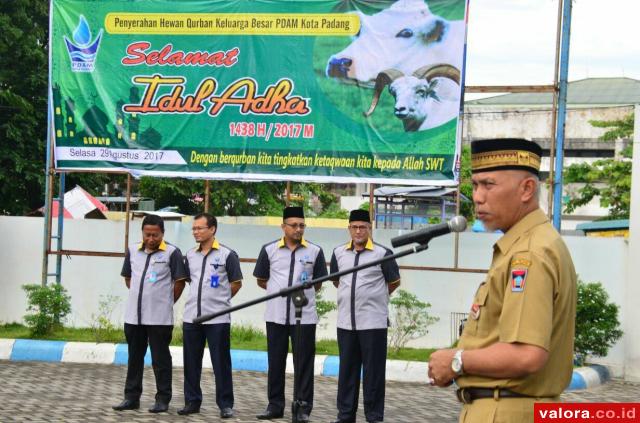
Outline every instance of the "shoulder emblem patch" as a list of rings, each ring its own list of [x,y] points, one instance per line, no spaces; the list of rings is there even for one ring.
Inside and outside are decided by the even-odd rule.
[[[511,267],[523,267],[527,268],[531,266],[531,261],[527,259],[521,258],[513,258],[511,262]]]
[[[527,269],[511,269],[511,292],[522,292],[524,291],[527,274]]]

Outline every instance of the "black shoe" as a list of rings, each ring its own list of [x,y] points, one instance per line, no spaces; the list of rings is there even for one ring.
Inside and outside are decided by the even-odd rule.
[[[154,405],[150,408],[148,410],[149,412],[154,413],[158,413],[167,412],[168,410],[168,403],[164,403],[159,401],[156,401]]]
[[[308,423],[310,418],[309,415],[303,412],[299,412],[298,415],[297,421],[300,423]]]
[[[234,413],[233,414],[233,409],[229,407],[225,407],[220,410],[220,417],[224,419],[232,418]]]
[[[184,408],[178,410],[177,413],[180,415],[186,415],[198,413],[200,412],[200,404],[196,402],[189,402],[187,403],[186,403]]]
[[[260,420],[267,420],[281,418],[283,417],[284,413],[283,411],[277,412],[274,411],[268,408],[267,408],[264,413],[257,415],[256,418]]]
[[[139,400],[124,399],[120,404],[112,406],[112,409],[117,411],[130,410],[139,409],[140,405],[140,404]]]
[[[367,423],[382,423],[382,420],[366,420]]]

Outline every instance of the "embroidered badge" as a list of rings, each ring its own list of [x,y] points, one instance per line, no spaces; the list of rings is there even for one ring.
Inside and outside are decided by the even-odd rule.
[[[481,308],[479,304],[474,304],[476,303],[472,304],[470,312],[470,316],[475,320],[478,320],[480,316],[480,314]]]
[[[516,258],[511,261],[511,267],[513,268],[518,267],[522,267],[527,268],[531,266],[531,261],[523,258]]]
[[[511,288],[512,292],[522,292],[524,291],[527,273],[527,269],[512,269],[511,274],[512,272],[511,279]]]

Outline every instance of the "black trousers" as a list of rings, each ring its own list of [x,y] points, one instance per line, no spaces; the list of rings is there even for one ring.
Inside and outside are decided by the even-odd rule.
[[[124,330],[128,346],[128,366],[124,393],[126,399],[139,400],[142,393],[142,385],[144,366],[144,358],[148,345],[151,351],[152,365],[156,381],[156,391],[155,399],[160,402],[169,403],[172,395],[172,359],[170,354],[169,347],[172,337],[173,326],[167,325],[135,325],[125,323]]]
[[[184,322],[183,327],[183,341],[184,373],[185,377],[184,386],[185,402],[202,403],[202,391],[200,385],[205,342],[208,344],[215,380],[216,403],[219,408],[233,408],[234,402],[232,375],[232,367],[230,351],[230,323],[208,324],[195,324]]]
[[[300,363],[295,362],[297,347],[295,325],[281,325],[267,321],[266,325],[268,349],[268,391],[269,409],[278,413],[284,411],[285,401],[285,378],[286,362],[290,337],[293,349],[294,371],[300,378],[300,399],[308,404],[300,410],[309,415],[313,407],[314,379],[315,341],[316,324],[301,324]]]
[[[364,412],[367,421],[384,421],[385,380],[387,346],[387,329],[354,330],[346,330],[338,328],[337,333],[340,360],[337,399],[338,419],[345,421],[355,421],[358,404],[361,366],[363,371],[363,380]]]

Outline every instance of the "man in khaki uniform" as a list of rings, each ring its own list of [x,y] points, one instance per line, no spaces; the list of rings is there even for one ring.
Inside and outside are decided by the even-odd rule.
[[[576,274],[568,249],[539,206],[539,172],[541,149],[536,143],[518,139],[476,141],[472,143],[473,198],[477,216],[488,230],[501,230],[505,235],[494,244],[493,258],[486,280],[477,289],[469,315],[457,349],[439,350],[432,354],[429,364],[429,376],[433,385],[444,387],[456,381],[458,400],[464,404],[459,422],[534,422],[533,403],[556,401],[571,381],[576,307]]]

